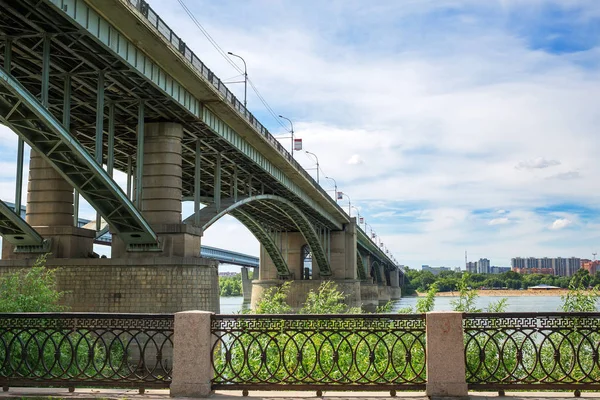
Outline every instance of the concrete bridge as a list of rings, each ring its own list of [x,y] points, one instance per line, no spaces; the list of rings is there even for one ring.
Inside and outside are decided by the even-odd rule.
[[[74,310],[131,312],[136,311],[170,312],[186,309],[219,310],[217,263],[199,256],[201,237],[212,224],[228,213],[244,224],[261,243],[259,278],[252,284],[254,301],[267,288],[280,284],[282,280],[295,280],[291,299],[295,306],[324,279],[333,279],[347,295],[349,305],[372,307],[382,301],[399,297],[402,271],[329,196],[186,45],[143,0],[0,0],[0,121],[18,135],[16,204],[21,204],[25,143],[31,148],[26,219],[19,218],[20,210],[0,205],[0,232],[4,238],[0,272],[32,264],[39,253],[52,252],[51,265],[60,265],[59,284],[73,295],[68,299]],[[99,213],[96,230],[77,227],[78,195],[73,197],[74,189]],[[93,242],[105,224],[112,235],[111,259],[90,258]],[[182,221],[181,201],[194,201],[194,214]],[[126,190],[122,190],[113,178],[116,170],[127,174]],[[306,259],[312,260],[310,269],[304,268]]]

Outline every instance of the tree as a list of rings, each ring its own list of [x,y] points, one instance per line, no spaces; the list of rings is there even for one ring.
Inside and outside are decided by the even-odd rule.
[[[48,269],[45,266],[47,256],[39,256],[33,267],[17,271],[3,276],[0,280],[0,312],[57,312],[66,311],[67,307],[60,305],[59,302],[65,293],[57,290],[55,276],[57,269]]]
[[[288,281],[283,283],[283,284],[266,290],[258,301],[254,313],[257,314],[287,314],[291,313],[292,309],[286,301],[289,290],[292,283]]]
[[[316,292],[312,290],[308,293],[306,301],[300,310],[299,314],[336,314],[341,313],[346,310],[347,306],[344,302],[347,296],[345,295],[337,289],[337,285],[331,280],[327,280],[321,283],[321,284]]]

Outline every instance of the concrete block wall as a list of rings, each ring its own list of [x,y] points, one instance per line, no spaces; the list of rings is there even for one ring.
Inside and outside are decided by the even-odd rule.
[[[70,307],[70,311],[76,312],[157,313],[172,313],[192,309],[201,309],[219,313],[218,262],[211,260],[196,258],[166,257],[156,257],[143,259],[48,259],[47,267],[58,268],[56,276],[58,289],[67,292],[61,303]],[[28,265],[23,265],[24,260],[0,260],[0,275],[16,271],[33,264],[34,260],[27,260]]]

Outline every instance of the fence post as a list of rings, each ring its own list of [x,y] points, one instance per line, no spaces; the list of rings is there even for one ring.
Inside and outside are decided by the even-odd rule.
[[[464,342],[463,338],[462,313],[458,312],[429,312],[426,316],[426,357],[427,375],[426,394],[430,397],[466,397],[468,393],[465,371]]]
[[[213,376],[213,370],[211,360],[211,350],[213,341],[211,337],[211,312],[199,311],[187,311],[175,313],[174,328],[174,342],[173,363],[172,382],[170,388],[170,397],[208,397],[211,393],[211,380]]]

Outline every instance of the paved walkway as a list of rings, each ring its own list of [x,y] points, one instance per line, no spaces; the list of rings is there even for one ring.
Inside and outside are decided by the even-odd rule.
[[[81,400],[92,399],[96,400],[105,399],[109,400],[134,399],[146,399],[165,400],[170,399],[169,390],[148,390],[143,394],[139,394],[138,390],[126,389],[78,389],[71,393],[67,389],[19,388],[12,388],[7,392],[0,392],[0,398],[41,399],[76,399]],[[318,398],[315,392],[250,392],[249,397],[243,398],[241,391],[218,391],[210,398],[217,400],[284,400]],[[567,400],[574,400],[573,392],[507,392],[505,397],[509,400],[534,400],[538,399]],[[326,392],[322,398],[336,400],[381,399],[391,399],[389,392]],[[493,400],[489,398],[503,399],[498,397],[496,392],[471,392],[468,400]],[[397,399],[420,400],[430,400],[421,392],[398,392]],[[600,393],[585,393],[581,395],[581,399],[588,398],[600,399]]]

